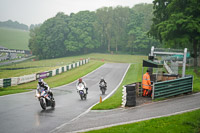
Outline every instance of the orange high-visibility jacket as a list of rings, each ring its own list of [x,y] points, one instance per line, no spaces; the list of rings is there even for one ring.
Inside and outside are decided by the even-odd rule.
[[[151,86],[150,76],[148,72],[143,75],[142,87],[143,89],[147,89],[151,90],[152,89]]]

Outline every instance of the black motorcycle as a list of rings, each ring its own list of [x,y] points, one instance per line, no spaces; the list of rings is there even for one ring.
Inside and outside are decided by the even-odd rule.
[[[104,95],[106,90],[107,90],[107,86],[105,82],[101,82],[99,86],[102,93],[102,95]]]

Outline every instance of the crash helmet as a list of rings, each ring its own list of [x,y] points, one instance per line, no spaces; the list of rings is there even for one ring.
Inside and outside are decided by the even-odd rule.
[[[79,78],[79,82],[82,82],[82,78]]]
[[[102,78],[101,76],[101,80],[104,80],[103,76]]]
[[[39,79],[38,82],[39,85],[43,85],[44,84],[43,79]]]

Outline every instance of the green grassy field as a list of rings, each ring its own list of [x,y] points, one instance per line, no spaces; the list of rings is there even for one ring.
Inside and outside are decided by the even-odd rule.
[[[3,28],[1,26],[0,31],[0,46],[1,46],[11,49],[29,50],[28,46],[29,32],[27,31],[19,30],[15,29]]]
[[[128,124],[117,126],[112,127],[99,130],[95,130],[87,132],[88,133],[199,133],[200,131],[200,110],[196,110],[196,111],[189,112],[182,114],[166,117],[158,118],[145,121],[137,122],[136,123]]]

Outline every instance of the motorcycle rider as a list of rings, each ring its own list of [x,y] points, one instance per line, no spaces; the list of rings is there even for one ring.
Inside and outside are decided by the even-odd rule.
[[[41,94],[40,93],[42,88],[44,88],[45,91],[47,91],[48,95],[49,93],[52,98],[53,96],[53,94],[51,90],[50,89],[50,88],[47,83],[42,80],[44,79],[39,79],[38,82],[37,89],[37,93]]]
[[[107,84],[103,77],[102,76],[99,83],[99,87],[103,81],[104,83],[106,88],[107,88]]]
[[[88,87],[87,89],[86,84],[82,79],[81,77],[76,84],[76,88],[79,84],[83,84],[85,89],[86,89],[86,93],[88,94]]]

